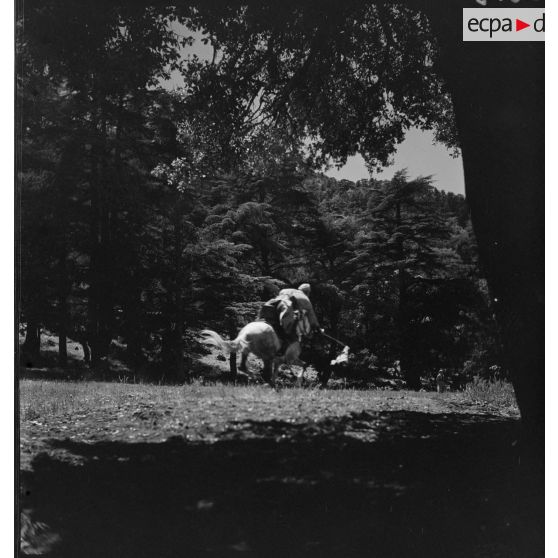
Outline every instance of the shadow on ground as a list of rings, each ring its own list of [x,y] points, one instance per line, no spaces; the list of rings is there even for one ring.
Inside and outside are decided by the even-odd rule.
[[[52,441],[52,449],[69,451],[79,462],[54,458],[57,452],[38,454],[33,463],[33,472],[24,474],[22,496],[25,523],[30,525],[24,547],[29,554],[40,549],[41,527],[50,534],[51,557],[211,557],[231,556],[286,557],[421,557],[506,558],[543,556],[542,497],[539,486],[517,468],[518,422],[479,415],[437,415],[413,412],[356,413],[342,418],[299,424],[276,421],[234,424],[213,443],[193,443],[177,437],[163,443],[79,443],[71,441]]]

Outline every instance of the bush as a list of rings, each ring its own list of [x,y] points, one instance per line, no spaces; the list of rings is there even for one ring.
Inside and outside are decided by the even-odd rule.
[[[500,407],[511,407],[517,409],[517,406],[513,387],[511,383],[503,380],[490,381],[479,377],[475,377],[472,382],[468,383],[465,387],[463,394],[471,403],[484,403],[494,405]]]

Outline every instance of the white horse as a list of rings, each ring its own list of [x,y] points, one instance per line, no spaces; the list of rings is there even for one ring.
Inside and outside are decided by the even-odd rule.
[[[264,321],[254,321],[243,327],[236,338],[230,341],[225,340],[216,332],[204,329],[201,333],[203,343],[216,347],[227,353],[236,352],[241,353],[242,357],[240,369],[245,371],[246,359],[250,352],[263,361],[262,375],[265,380],[274,386],[278,375],[279,367],[283,364],[304,366],[305,364],[299,358],[301,351],[300,338],[310,333],[310,327],[303,311],[302,315],[294,316],[292,325],[295,329],[298,340],[291,342],[283,355],[276,355],[281,347],[281,341],[272,326]]]

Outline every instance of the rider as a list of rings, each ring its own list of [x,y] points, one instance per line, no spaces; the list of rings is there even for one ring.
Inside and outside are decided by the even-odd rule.
[[[313,306],[309,298],[311,290],[310,284],[306,283],[302,283],[297,289],[290,288],[282,289],[279,294],[279,296],[286,296],[296,300],[297,308],[305,313],[305,315],[308,320],[311,330],[321,332],[318,320],[314,311]]]

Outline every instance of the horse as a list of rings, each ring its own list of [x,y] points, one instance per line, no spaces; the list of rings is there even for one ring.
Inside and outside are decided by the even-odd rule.
[[[300,341],[302,337],[310,333],[310,327],[304,311],[294,318],[294,326],[297,340],[290,342],[282,356],[277,354],[281,347],[281,340],[271,325],[262,320],[250,322],[240,330],[239,334],[234,340],[228,341],[224,339],[217,333],[211,330],[203,330],[201,334],[203,343],[213,346],[227,353],[240,352],[242,356],[240,369],[245,370],[247,356],[251,353],[260,358],[263,362],[262,377],[274,387],[278,375],[279,367],[283,364],[305,366],[304,362],[300,360],[301,346]]]

